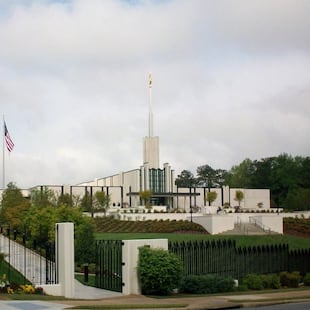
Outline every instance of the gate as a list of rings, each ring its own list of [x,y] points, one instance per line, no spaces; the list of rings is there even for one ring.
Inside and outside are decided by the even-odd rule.
[[[123,242],[120,240],[98,240],[96,243],[96,267],[95,286],[99,288],[104,289],[110,290],[118,292],[122,292],[122,285],[123,287],[122,278],[122,250]]]

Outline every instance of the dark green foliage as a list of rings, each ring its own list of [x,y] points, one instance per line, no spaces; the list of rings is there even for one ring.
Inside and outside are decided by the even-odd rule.
[[[162,249],[154,249],[146,247],[141,247],[139,250],[138,275],[141,287],[142,294],[151,294],[166,295],[170,293],[175,289],[179,287],[182,275],[182,269],[180,260],[173,254],[166,251]]]
[[[264,289],[263,281],[261,277],[262,276],[260,276],[256,274],[248,274],[247,276],[243,278],[241,282],[242,284],[247,286],[248,289],[255,290],[260,290]]]
[[[178,175],[175,181],[175,184],[179,187],[194,187],[197,183],[197,181],[194,176],[193,173],[187,170],[183,170],[180,175]]]
[[[310,188],[298,188],[289,191],[283,203],[283,207],[288,210],[293,211],[299,210],[301,211],[306,210],[310,210]]]
[[[280,279],[278,275],[276,274],[268,274],[266,275],[261,275],[263,283],[264,289],[279,289],[280,287]]]
[[[309,286],[310,286],[310,273],[307,273],[304,277],[303,279],[304,285]]]
[[[290,273],[285,271],[280,273],[280,282],[283,287],[286,287],[295,288],[299,287],[299,284],[302,278],[300,274],[300,272],[295,271]]]
[[[280,287],[280,279],[278,275],[276,274],[260,274],[262,275],[254,274],[250,274],[248,275],[242,279],[241,284],[242,285],[246,286],[248,289],[252,290],[273,289],[279,289]]]
[[[26,212],[29,207],[29,201],[23,197],[21,190],[13,183],[9,183],[6,189],[3,191],[2,196],[0,212],[0,224],[4,225],[10,223],[11,229],[15,229],[20,228],[23,214]]]
[[[57,202],[57,206],[60,206],[65,205],[69,207],[72,207],[73,205],[73,200],[70,194],[66,193],[61,195],[58,198]]]
[[[86,219],[76,227],[75,232],[75,259],[76,263],[81,264],[93,262],[95,262],[95,240],[94,235],[95,231],[95,227],[92,222]]]
[[[191,275],[185,277],[182,281],[180,288],[180,292],[194,294],[207,294],[227,292],[233,291],[234,287],[234,280],[230,277],[223,277],[216,275]]]
[[[309,194],[310,184],[310,157],[306,157],[304,158],[299,156],[293,157],[287,154],[281,154],[276,157],[264,158],[260,160],[254,160],[246,159],[238,165],[232,167],[228,175],[228,184],[230,187],[249,188],[269,188],[271,191],[271,195],[272,205],[275,207],[283,206],[291,210],[309,210]]]

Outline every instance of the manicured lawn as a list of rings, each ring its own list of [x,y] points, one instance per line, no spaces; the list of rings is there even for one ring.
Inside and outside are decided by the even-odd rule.
[[[235,236],[237,235],[229,236],[210,235],[204,234],[188,234],[166,233],[96,233],[96,239],[101,240],[121,240],[144,239],[167,239],[170,241],[209,240],[219,240],[228,239],[235,240],[237,247],[252,246],[264,245],[279,244],[288,244],[290,249],[301,249],[310,248],[310,239],[292,236],[290,235],[277,235],[255,236]]]

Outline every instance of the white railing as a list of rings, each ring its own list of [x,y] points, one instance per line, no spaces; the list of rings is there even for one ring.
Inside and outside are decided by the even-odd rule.
[[[252,217],[249,217],[249,222],[253,224],[258,227],[259,227],[265,232],[271,234],[271,228],[264,224],[259,220]]]

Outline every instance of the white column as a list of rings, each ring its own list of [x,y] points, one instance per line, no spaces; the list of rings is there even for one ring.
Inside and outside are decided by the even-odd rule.
[[[58,271],[59,284],[61,285],[62,296],[69,298],[74,298],[74,236],[74,223],[56,223],[56,267]]]

